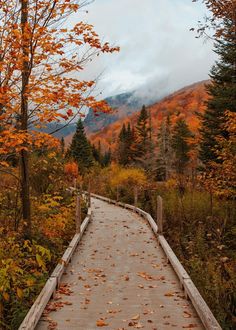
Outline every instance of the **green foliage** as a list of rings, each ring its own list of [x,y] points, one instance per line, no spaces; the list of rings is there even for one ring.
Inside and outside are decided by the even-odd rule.
[[[172,142],[172,148],[174,152],[175,155],[174,164],[176,172],[180,174],[184,173],[186,167],[188,163],[190,158],[189,156],[190,146],[187,139],[191,137],[191,133],[185,121],[186,120],[179,118],[181,119],[178,119],[173,129]]]
[[[78,164],[80,173],[85,173],[88,169],[92,167],[93,163],[92,149],[84,131],[84,127],[81,119],[78,120],[77,126],[75,135],[73,137],[72,142],[68,151],[68,156],[73,158]]]
[[[219,162],[217,155],[217,151],[220,147],[218,139],[220,137],[227,137],[227,133],[224,129],[225,119],[225,112],[228,111],[236,112],[236,75],[235,71],[236,63],[235,30],[235,23],[229,19],[224,21],[224,28],[225,32],[215,44],[215,53],[219,56],[219,60],[212,69],[211,74],[212,83],[207,86],[210,98],[207,104],[207,109],[205,113],[202,117],[202,123],[201,132],[202,136],[200,156],[204,164],[207,164],[211,161]]]
[[[124,166],[129,165],[133,162],[134,158],[135,151],[134,148],[134,136],[135,138],[134,130],[131,129],[131,125],[128,122],[127,129],[125,124],[123,124],[122,128],[119,135],[118,148],[117,152],[118,156],[118,160],[119,164]]]
[[[146,155],[149,150],[150,144],[150,134],[149,119],[149,115],[145,106],[143,106],[138,119],[136,127],[136,131],[135,150],[136,160],[141,159]]]

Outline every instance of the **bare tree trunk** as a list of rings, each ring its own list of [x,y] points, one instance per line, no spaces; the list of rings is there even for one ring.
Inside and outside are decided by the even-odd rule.
[[[28,128],[28,96],[29,74],[29,42],[27,34],[28,16],[28,0],[21,0],[21,15],[22,37],[22,54],[23,58],[22,63],[22,79],[21,102],[21,115],[20,122],[22,131],[27,132]],[[22,150],[20,154],[20,164],[21,186],[22,212],[25,230],[25,235],[30,236],[31,234],[31,215],[30,194],[29,171],[29,152],[26,150]]]

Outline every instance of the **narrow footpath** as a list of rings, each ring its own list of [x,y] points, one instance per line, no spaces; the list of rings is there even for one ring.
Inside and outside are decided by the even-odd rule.
[[[164,254],[147,222],[142,218],[132,212],[104,202],[93,199],[92,204],[93,218],[75,253],[70,264],[62,278],[62,284],[54,298],[48,305],[36,328],[38,330],[54,329],[65,330],[92,330],[102,328],[112,330],[148,329],[152,330],[189,329],[205,329],[190,302],[186,299],[171,265],[167,263]]]

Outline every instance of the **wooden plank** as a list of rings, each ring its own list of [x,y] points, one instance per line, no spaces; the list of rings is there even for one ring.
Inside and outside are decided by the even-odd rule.
[[[83,235],[89,223],[91,218],[90,217],[86,217],[81,226],[81,237]]]
[[[151,216],[150,214],[147,214],[146,218],[148,221],[152,229],[155,234],[158,232],[158,227],[154,220]]]
[[[52,278],[56,278],[57,282],[57,286],[58,288],[61,280],[61,276],[62,277],[65,270],[65,266],[64,262],[60,263],[59,263],[54,270],[51,276],[49,277]]]
[[[217,321],[206,303],[199,292],[194,284],[191,279],[185,279],[183,284],[187,294],[198,314],[202,322],[206,328],[208,330],[220,330],[222,329],[218,322]]]
[[[66,250],[61,259],[63,263],[67,266],[69,263],[72,257],[73,253],[73,249],[70,245]]]
[[[35,329],[36,326],[48,302],[56,289],[57,285],[57,279],[55,278],[49,278],[41,292],[33,305],[20,326],[18,330],[31,330]]]
[[[175,271],[179,278],[181,283],[183,283],[184,279],[188,279],[190,278],[188,274],[183,267],[173,251],[164,237],[165,236],[159,235],[158,238],[159,242],[167,257]]]

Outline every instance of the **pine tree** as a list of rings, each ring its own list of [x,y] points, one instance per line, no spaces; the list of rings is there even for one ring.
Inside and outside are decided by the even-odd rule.
[[[65,152],[65,142],[64,137],[62,137],[60,142],[61,152],[63,156]]]
[[[130,123],[128,123],[127,127],[127,129],[125,124],[123,124],[122,128],[119,135],[118,148],[117,152],[119,164],[123,165],[124,166],[129,165],[132,163],[133,159],[133,150],[134,136],[134,132],[131,127]]]
[[[149,116],[147,110],[145,106],[143,106],[139,116],[138,119],[136,127],[135,151],[135,155],[136,161],[141,162],[142,164],[142,159],[144,159],[150,148],[150,133],[149,120]]]
[[[105,152],[102,160],[102,165],[105,167],[109,166],[111,163],[112,156],[110,148],[109,150]]]
[[[178,119],[175,125],[173,130],[172,141],[171,145],[174,153],[174,163],[175,169],[178,174],[183,174],[190,159],[189,155],[190,147],[188,140],[192,135],[184,119]]]
[[[170,117],[168,114],[167,118],[162,121],[159,134],[158,135],[158,147],[159,147],[157,163],[157,179],[160,181],[165,181],[169,179],[171,171],[171,167],[173,156],[172,148],[171,143],[171,122]]]
[[[81,119],[79,119],[76,130],[75,134],[73,137],[71,145],[69,151],[69,155],[78,163],[79,169],[81,173],[85,173],[93,164],[92,148],[88,140],[84,131],[84,127]]]
[[[219,57],[219,60],[211,70],[211,75],[212,83],[207,87],[210,98],[207,104],[207,109],[205,113],[202,117],[202,122],[201,131],[202,139],[200,147],[200,158],[205,165],[212,161],[220,161],[217,158],[217,151],[220,147],[218,141],[220,137],[227,138],[227,131],[224,129],[226,118],[225,114],[227,110],[234,112],[236,111],[236,47],[235,22],[231,19],[224,19],[224,32],[219,40],[218,39],[215,45],[215,51]]]
[[[101,143],[99,139],[98,148],[96,148],[96,147],[93,143],[92,148],[92,154],[94,159],[97,163],[101,164],[102,160],[101,147]]]

